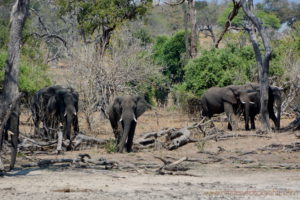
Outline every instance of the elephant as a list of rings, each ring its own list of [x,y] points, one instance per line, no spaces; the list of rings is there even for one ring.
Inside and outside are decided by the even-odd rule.
[[[247,91],[240,88],[240,86],[234,85],[229,86],[220,88],[221,87],[213,87],[209,89],[201,96],[202,116],[206,116],[210,118],[215,114],[217,114],[225,112],[227,116],[228,120],[228,129],[232,130],[236,130],[237,126],[236,121],[232,118],[239,113],[239,109],[241,109],[241,104],[245,104],[244,105],[246,112],[248,112],[250,104],[254,104],[250,100]]]
[[[132,152],[132,147],[134,135],[138,117],[139,117],[148,109],[152,107],[147,103],[143,97],[139,96],[120,96],[115,98],[111,105],[109,105],[107,112],[106,112],[110,121],[116,141],[117,147],[117,151],[121,153],[123,152],[125,147],[126,142],[126,148],[127,152]]]
[[[64,88],[61,86],[58,85],[44,88],[39,91],[34,95],[32,105],[33,116],[35,127],[36,133],[39,129],[39,124],[42,120],[44,129],[51,128],[58,128],[60,122],[63,126],[63,131],[64,137],[71,141],[71,128],[72,124],[75,136],[79,131],[78,118],[77,114],[78,110],[79,95],[74,89],[70,88]],[[71,143],[70,141],[67,151],[71,149]],[[50,123],[54,121],[58,122],[53,124]],[[49,136],[49,131],[47,132],[48,136]]]
[[[275,126],[279,131],[280,127],[281,105],[282,101],[281,97],[281,93],[282,89],[278,87],[274,86],[269,86],[269,91],[268,108],[269,116],[274,123]],[[255,116],[260,113],[260,85],[255,83],[251,83],[243,86],[243,87],[251,90],[255,90],[255,92],[251,92],[248,94],[251,101],[255,103],[250,106],[249,115],[248,117],[246,112],[245,114],[244,112],[245,119],[250,117],[251,123],[251,129],[255,129]],[[249,123],[246,119],[245,122],[245,126],[246,130],[249,130]],[[274,110],[274,106],[276,103],[277,117],[275,114]]]
[[[16,105],[15,109],[14,109],[9,118],[4,128],[3,134],[0,135],[0,150],[1,152],[4,140],[8,140],[9,135],[11,135],[11,141],[10,139],[11,147],[11,158],[10,163],[9,170],[13,169],[15,164],[17,155],[18,147],[19,127],[19,122],[20,110],[19,105]],[[0,171],[3,170],[4,170],[4,166],[2,164],[1,157],[0,160]]]

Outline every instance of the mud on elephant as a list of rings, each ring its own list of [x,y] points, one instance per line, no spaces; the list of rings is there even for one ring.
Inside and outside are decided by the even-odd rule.
[[[118,152],[123,152],[125,147],[128,153],[132,151],[132,147],[134,135],[138,117],[140,117],[145,111],[151,107],[145,100],[145,99],[139,96],[123,96],[121,97],[116,97],[113,102],[109,107],[107,111],[108,116],[116,139],[117,147]]]
[[[44,130],[47,137],[53,137],[51,130],[59,129],[60,123],[63,125],[63,132],[65,138],[71,141],[71,127],[73,125],[74,134],[78,134],[79,130],[77,113],[78,111],[78,107],[79,95],[74,89],[70,88],[64,88],[61,86],[57,85],[41,89],[35,94],[32,101],[32,108],[33,116],[35,127],[35,133],[39,135],[39,125],[42,120]],[[71,143],[70,141],[67,151],[71,149]]]

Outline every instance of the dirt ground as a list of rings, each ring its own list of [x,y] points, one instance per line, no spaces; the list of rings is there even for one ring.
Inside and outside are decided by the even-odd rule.
[[[62,155],[20,155],[17,159],[16,169],[0,178],[0,188],[1,200],[20,199],[24,200],[49,199],[122,199],[128,198],[135,199],[236,199],[268,199],[273,200],[300,199],[300,156],[299,151],[294,152],[284,148],[272,149],[266,149],[267,145],[276,144],[290,145],[300,141],[291,131],[282,133],[268,133],[269,138],[254,137],[238,138],[240,137],[219,141],[210,140],[204,143],[190,143],[176,150],[170,151],[162,149],[145,150],[128,154],[110,153],[104,148],[92,148],[80,151],[66,152]],[[111,169],[111,170],[71,168],[67,166],[55,165],[46,168],[32,167],[22,167],[22,164],[31,163],[40,159],[51,158],[74,158],[80,153],[88,153],[93,158],[103,158],[111,161],[115,161],[129,166],[154,165],[159,166],[163,164],[156,156],[174,161],[183,157],[188,157],[190,161],[186,161],[181,164],[189,169],[183,175],[157,175],[154,169],[142,168],[127,170]],[[138,119],[138,123],[135,138],[144,132],[156,131],[169,127],[183,127],[193,123],[186,115],[173,111],[160,110],[160,111],[148,111]],[[99,113],[95,113],[93,127],[93,131],[89,133],[82,115],[80,121],[81,130],[87,134],[100,138],[112,138],[113,135],[107,120],[99,118]],[[236,133],[243,134],[255,134],[255,131],[243,131],[243,122],[240,122],[240,130]],[[221,121],[215,123],[219,129],[226,130],[226,123]],[[21,131],[25,134],[30,134],[33,129],[27,126],[23,126]],[[292,119],[282,119],[282,127],[286,126]],[[26,121],[28,117],[22,115],[22,121]]]

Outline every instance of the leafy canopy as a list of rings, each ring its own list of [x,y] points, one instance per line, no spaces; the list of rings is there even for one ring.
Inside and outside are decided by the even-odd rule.
[[[263,23],[263,24],[265,27],[277,29],[280,28],[280,22],[279,18],[275,15],[271,13],[268,13],[262,10],[256,10],[255,14]],[[229,15],[233,8],[233,3],[229,4],[227,8],[225,8],[223,14],[222,13],[218,19],[218,22],[220,26],[224,26],[225,22],[226,23],[228,15]],[[246,18],[246,17],[242,9],[240,9],[237,16],[233,19],[231,25],[232,23],[233,26],[240,27],[243,25]]]
[[[153,53],[154,61],[158,64],[162,65],[164,67],[163,71],[163,75],[164,75],[170,79],[172,83],[176,83],[184,81],[183,80],[183,75],[184,73],[183,69],[184,63],[184,54],[186,50],[185,43],[185,32],[183,31],[179,31],[173,36],[169,37],[165,36],[161,36],[157,38],[155,43],[153,47]]]
[[[107,28],[114,28],[126,20],[136,19],[136,17],[144,15],[149,7],[152,5],[152,0],[138,0],[140,1],[132,0],[80,0],[76,1],[62,0],[57,0],[57,2],[60,7],[60,14],[63,15],[69,13],[76,16],[80,29],[89,34],[93,34],[97,30],[103,26]]]

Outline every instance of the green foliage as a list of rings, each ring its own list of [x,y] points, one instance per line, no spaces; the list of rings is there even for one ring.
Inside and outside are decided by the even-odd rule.
[[[64,15],[67,13],[72,13],[76,15],[79,26],[85,33],[92,34],[101,27],[104,26],[107,28],[114,28],[119,25],[124,21],[134,19],[145,14],[147,10],[152,4],[152,0],[142,0],[137,2],[134,0],[94,0],[78,1],[60,0],[56,0],[60,8],[60,14]]]
[[[256,16],[262,20],[263,24],[267,27],[277,29],[279,29],[281,24],[280,23],[279,17],[278,19],[277,16],[271,13],[268,13],[261,10],[259,10],[256,12]]]
[[[153,57],[154,61],[158,64],[163,65],[163,58],[164,46],[168,39],[169,39],[168,36],[162,35],[164,36],[158,36],[156,39],[155,43],[153,47]]]
[[[219,86],[221,87],[232,84],[242,84],[251,79],[251,70],[255,65],[254,53],[251,46],[247,46],[239,48],[232,44],[222,49],[205,50],[200,57],[190,61],[185,67],[185,80],[184,84],[187,90],[199,96],[208,88],[215,86]]]
[[[255,13],[258,18],[262,21],[264,26],[267,27],[277,29],[280,27],[280,22],[279,18],[275,15],[271,13],[268,13],[262,10],[257,10]],[[224,26],[227,20],[228,15],[229,15],[233,8],[233,4],[231,2],[226,9],[225,7],[223,14],[218,18],[218,22],[220,26]],[[239,27],[243,25],[246,18],[246,17],[242,9],[240,9],[237,16],[232,20],[231,25]]]
[[[107,153],[113,153],[117,152],[117,148],[116,141],[113,139],[109,139],[105,145],[104,147]]]
[[[149,33],[144,29],[141,29],[137,31],[138,32],[133,33],[133,36],[141,40],[141,45],[144,46],[148,45],[148,44],[152,43],[152,39]]]
[[[183,31],[179,31],[173,36],[168,38],[164,36],[162,37],[158,37],[154,45],[153,50],[153,56],[156,63],[164,66],[163,74],[171,80],[171,83],[175,83],[182,82],[184,73],[183,70],[184,60],[184,56],[183,56],[186,50],[185,47],[185,32]]]
[[[37,65],[28,60],[29,59],[24,56],[22,56],[20,62],[20,74],[19,83],[20,91],[31,94],[40,89],[47,86],[51,85],[51,82],[46,72],[47,66],[41,64]],[[4,78],[5,65],[7,57],[7,53],[4,51],[0,50],[0,82],[2,83],[3,82]]]

